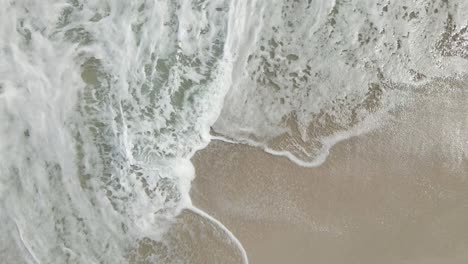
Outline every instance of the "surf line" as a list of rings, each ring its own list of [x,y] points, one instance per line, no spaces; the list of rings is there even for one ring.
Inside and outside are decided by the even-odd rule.
[[[15,218],[11,218],[15,224],[19,237],[23,247],[22,249],[26,251],[27,252],[29,256],[34,262],[35,263],[39,264],[41,263],[38,258],[34,254],[32,249],[25,240],[23,236],[23,234]]]
[[[202,217],[207,219],[215,224],[225,232],[231,240],[231,241],[235,243],[241,253],[242,259],[244,264],[248,264],[249,263],[246,251],[245,250],[241,243],[229,229],[221,223],[221,222],[202,210],[193,206],[192,206],[185,208],[185,209],[189,210],[198,215]]]

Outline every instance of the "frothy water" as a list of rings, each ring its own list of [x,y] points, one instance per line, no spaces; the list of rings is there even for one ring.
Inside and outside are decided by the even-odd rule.
[[[171,222],[184,208],[192,208],[189,195],[190,183],[195,174],[190,159],[193,153],[207,145],[211,139],[210,130],[222,138],[257,145],[274,154],[284,155],[304,166],[320,165],[335,142],[373,130],[387,120],[391,112],[412,101],[412,95],[434,78],[455,77],[465,74],[468,67],[468,3],[464,1],[295,1],[231,1],[225,0],[187,1],[140,0],[136,1],[76,0],[0,0],[0,224],[0,257],[8,263],[126,263],[138,241],[145,239],[160,241]]]
[[[462,1],[257,1],[250,3],[259,15],[249,17],[253,20],[249,30],[259,25],[254,37],[243,45],[244,52],[239,52],[234,63],[232,86],[227,95],[221,116],[214,125],[215,131],[234,140],[262,146],[269,152],[286,156],[300,165],[315,166],[321,163],[332,145],[342,139],[374,129],[386,120],[388,113],[414,100],[411,93],[432,79],[465,74],[468,67],[468,2]]]

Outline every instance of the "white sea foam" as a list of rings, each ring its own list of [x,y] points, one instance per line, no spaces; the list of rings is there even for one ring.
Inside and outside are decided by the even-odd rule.
[[[195,2],[191,1],[12,1],[2,0],[0,36],[0,154],[0,209],[6,220],[13,223],[17,232],[10,232],[7,227],[1,227],[1,234],[17,242],[16,250],[2,240],[0,251],[4,259],[15,254],[18,262],[45,263],[126,263],[128,253],[140,238],[159,240],[174,216],[191,204],[189,195],[190,183],[196,173],[189,159],[193,153],[209,143],[209,127],[217,118],[230,81],[230,53],[224,51],[231,8],[228,1]],[[21,256],[13,252],[24,252]]]
[[[235,75],[231,88],[225,99],[222,114],[213,127],[216,132],[239,142],[249,142],[253,145],[260,146],[271,153],[287,156],[300,165],[319,165],[325,158],[330,146],[344,138],[356,135],[356,131],[368,131],[367,119],[377,121],[372,127],[379,127],[380,118],[414,100],[413,92],[420,86],[436,78],[465,74],[468,66],[467,4],[463,1],[338,1],[251,1],[252,9],[258,14],[247,28],[256,29],[257,35],[243,46],[234,63]]]
[[[225,138],[260,146],[272,154],[285,156],[303,166],[317,166],[325,160],[331,147],[339,141],[373,130],[388,118],[388,113],[404,103],[411,103],[411,95],[418,85],[434,78],[465,73],[468,63],[467,21],[468,5],[463,1],[399,1],[395,3],[384,1],[317,1],[215,0],[211,1],[115,0],[0,0],[0,222],[0,258],[21,263],[125,263],[132,248],[143,238],[159,240],[175,216],[185,208],[192,208],[189,191],[195,172],[189,160],[194,153],[209,143],[211,126]],[[246,255],[236,238],[226,229],[225,232],[240,248],[246,263]]]

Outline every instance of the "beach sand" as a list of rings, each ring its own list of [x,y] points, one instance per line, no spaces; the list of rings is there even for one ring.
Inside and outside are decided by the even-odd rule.
[[[301,167],[283,157],[273,156],[257,148],[244,145],[214,141],[205,149],[198,152],[193,158],[197,175],[193,183],[191,194],[194,204],[219,220],[237,236],[247,252],[251,264],[299,263],[334,264],[404,264],[468,264],[468,164],[466,154],[468,136],[456,134],[468,130],[466,96],[462,89],[449,95],[431,94],[422,98],[411,108],[393,114],[393,118],[379,130],[344,141],[334,146],[324,164],[315,168]]]
[[[214,222],[190,210],[185,209],[177,218],[175,222],[164,236],[163,242],[156,242],[149,239],[143,239],[139,244],[132,252],[129,257],[129,263],[134,264],[165,263],[173,263],[209,264],[213,263],[234,264],[242,263],[242,256],[237,246],[224,231]],[[151,256],[158,256],[155,260]]]

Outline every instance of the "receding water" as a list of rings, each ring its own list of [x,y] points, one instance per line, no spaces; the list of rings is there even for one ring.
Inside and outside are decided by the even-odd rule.
[[[391,112],[412,103],[428,81],[463,78],[468,68],[468,1],[328,1],[146,0],[127,1],[123,0],[0,0],[0,258],[7,263],[124,263],[136,258],[131,254],[141,240],[164,244],[164,233],[182,209],[192,207],[189,195],[191,181],[195,174],[190,159],[195,152],[208,144],[213,133],[227,140],[260,146],[270,153],[286,156],[300,165],[315,166],[324,161],[331,146],[341,140],[375,129],[385,122]],[[165,257],[172,249],[167,245],[164,251],[157,251],[145,261],[173,261]],[[467,152],[461,151],[453,155],[464,158]],[[177,259],[175,263],[188,263],[190,259]]]

